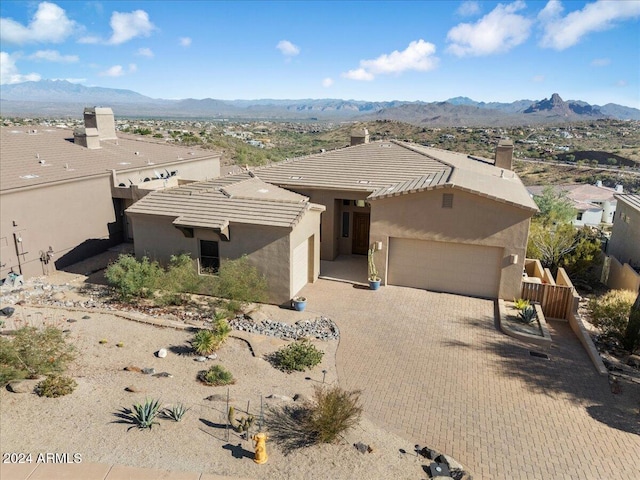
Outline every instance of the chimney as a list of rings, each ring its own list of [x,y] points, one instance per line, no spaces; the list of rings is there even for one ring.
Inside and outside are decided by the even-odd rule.
[[[596,187],[602,187],[603,185],[603,184],[601,180],[597,180],[596,183]]]
[[[77,127],[74,131],[74,143],[89,149],[97,149],[101,148],[100,143],[98,132],[96,128]]]
[[[622,194],[623,192],[623,185],[621,184],[617,184],[615,187],[616,194],[617,193]]]
[[[115,128],[115,124],[114,115],[111,108],[103,107],[88,107],[84,109],[84,120],[85,128],[89,129],[90,128],[97,129],[99,140],[114,140],[117,138]]]
[[[514,148],[512,140],[505,139],[501,139],[496,147],[495,160],[494,164],[496,167],[508,170],[512,170],[512,164],[513,152]]]
[[[351,138],[350,145],[353,146],[361,144],[368,144],[370,141],[369,131],[365,128],[360,130],[356,130],[351,133]]]

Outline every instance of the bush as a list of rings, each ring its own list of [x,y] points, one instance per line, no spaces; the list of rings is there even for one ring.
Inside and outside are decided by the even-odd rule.
[[[288,373],[295,371],[304,371],[317,365],[321,362],[323,356],[323,352],[319,350],[312,344],[306,340],[302,340],[290,344],[280,349],[273,355],[272,360],[276,367]]]
[[[360,401],[360,391],[346,391],[337,386],[326,388],[316,386],[314,390],[314,399],[308,415],[304,418],[304,428],[312,437],[316,443],[330,443],[335,441],[339,435],[347,430],[356,426],[359,422],[363,410]]]
[[[253,266],[249,262],[247,256],[243,256],[235,260],[228,260],[223,262],[219,269],[217,278],[215,294],[218,296],[243,303],[256,302],[260,302],[266,300],[267,286],[266,278]]]
[[[127,415],[132,423],[140,429],[152,429],[154,424],[160,424],[155,420],[160,411],[160,400],[151,400],[147,399],[144,404],[134,404],[133,410],[127,410]]]
[[[606,336],[613,336],[619,339],[623,339],[629,322],[630,311],[637,294],[627,290],[611,290],[602,296],[591,299],[588,305],[588,311],[592,324],[601,330]]]
[[[162,412],[163,416],[172,420],[176,422],[180,422],[186,413],[190,409],[186,407],[181,403],[165,408]]]
[[[78,384],[71,377],[59,375],[50,375],[44,380],[38,383],[35,388],[35,392],[37,395],[51,398],[55,398],[70,394],[74,391]]]
[[[11,339],[0,337],[0,382],[4,385],[13,380],[27,377],[35,378],[41,375],[46,375],[60,373],[66,369],[67,364],[75,358],[73,346],[67,343],[61,330],[52,326],[48,326],[42,329],[28,326],[17,329]]]
[[[226,340],[231,330],[231,328],[225,319],[217,319],[214,323],[211,329],[207,329],[199,330],[191,341],[192,346],[198,355],[208,355],[219,349]]]
[[[207,385],[220,386],[234,384],[235,380],[230,372],[223,367],[219,365],[215,365],[206,370],[200,371],[198,374],[198,379]]]
[[[109,266],[105,272],[105,276],[109,284],[114,287],[121,299],[128,300],[134,297],[145,298],[150,296],[153,291],[157,288],[163,275],[163,270],[157,262],[151,262],[146,256],[139,262],[131,255],[120,255],[117,261]]]

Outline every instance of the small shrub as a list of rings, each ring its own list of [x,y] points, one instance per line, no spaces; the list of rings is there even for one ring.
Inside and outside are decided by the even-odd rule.
[[[521,321],[526,324],[529,324],[533,322],[536,318],[536,312],[534,307],[530,306],[529,306],[520,311],[520,312],[518,316]]]
[[[58,375],[51,375],[37,384],[34,390],[37,395],[52,398],[54,398],[66,395],[71,394],[77,386],[77,383],[71,377]]]
[[[108,343],[108,340],[104,339],[100,339],[102,340],[99,340],[99,344],[103,345]]]
[[[190,409],[186,407],[181,403],[179,403],[169,408],[165,408],[162,413],[165,417],[173,420],[176,422],[180,422],[186,413]]]
[[[122,342],[118,342],[116,345],[116,347],[120,348],[124,347],[124,343]]]
[[[363,410],[360,401],[360,391],[346,391],[337,386],[326,388],[317,386],[314,390],[314,399],[308,415],[304,418],[304,428],[312,437],[316,443],[330,443],[335,441],[339,435],[358,424]]]
[[[208,355],[219,349],[226,340],[231,330],[231,328],[225,319],[220,319],[215,321],[211,329],[206,329],[200,330],[196,333],[191,341],[192,346],[198,355]]]
[[[163,270],[157,262],[151,262],[146,256],[139,261],[135,259],[132,255],[120,255],[117,261],[109,266],[105,272],[105,276],[109,284],[114,287],[120,298],[124,300],[129,300],[133,297],[145,298],[150,296],[153,291],[157,288],[163,275]]]
[[[303,371],[312,368],[320,363],[324,353],[316,348],[313,344],[306,340],[297,341],[279,349],[273,356],[272,360],[276,367],[288,373],[295,371]]]
[[[215,365],[206,370],[200,371],[198,374],[198,379],[204,383],[208,385],[216,386],[220,386],[234,384],[235,380],[230,372],[223,367],[219,365]]]
[[[637,294],[627,290],[611,290],[602,296],[591,299],[588,305],[588,312],[592,323],[606,335],[615,337],[619,339],[623,339],[628,325],[630,312]]]
[[[73,346],[67,343],[63,331],[53,326],[48,326],[42,329],[28,326],[17,329],[11,338],[0,337],[0,382],[4,385],[13,380],[29,377],[34,378],[43,375],[62,373],[66,368],[67,364],[75,358],[75,352]]]
[[[246,256],[242,256],[241,258],[222,262],[218,274],[216,285],[216,294],[221,297],[232,300],[235,300],[241,303],[258,302],[266,300],[267,284],[265,276],[259,273],[256,267],[252,266]]]
[[[160,401],[147,399],[144,404],[134,404],[133,409],[129,414],[130,420],[140,429],[152,429],[153,425],[160,424],[155,420],[160,410]]]
[[[521,299],[514,299],[514,304],[515,308],[519,310],[523,310],[530,306],[530,304],[529,300],[520,298]]]

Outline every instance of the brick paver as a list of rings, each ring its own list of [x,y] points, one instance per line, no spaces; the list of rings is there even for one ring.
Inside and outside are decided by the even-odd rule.
[[[374,292],[359,286],[325,280],[320,280],[302,290],[315,309],[335,320],[342,333],[336,360],[340,382],[345,389],[362,389],[366,416],[416,443],[450,454],[482,479],[559,479],[640,478],[640,429],[637,416],[620,417],[616,412],[617,399],[611,392],[606,378],[598,375],[567,324],[562,322],[549,322],[554,342],[547,360],[530,357],[528,346],[502,334],[495,327],[494,301],[388,286]]]

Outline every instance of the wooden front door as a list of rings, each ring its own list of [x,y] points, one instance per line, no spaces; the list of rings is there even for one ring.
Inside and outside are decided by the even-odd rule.
[[[352,254],[360,254],[365,255],[368,253],[369,243],[370,215],[369,213],[353,213],[353,226],[352,249]]]

